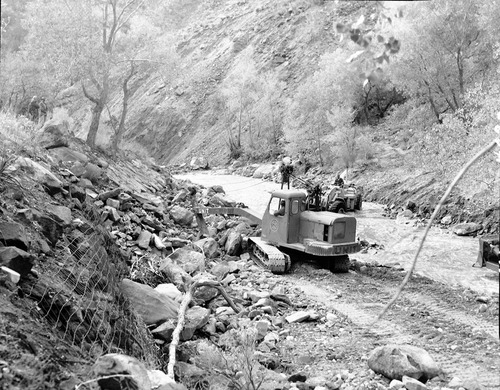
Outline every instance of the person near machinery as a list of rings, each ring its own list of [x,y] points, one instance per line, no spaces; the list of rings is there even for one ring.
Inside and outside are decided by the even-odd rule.
[[[340,173],[337,173],[334,183],[335,186],[338,186],[343,187],[344,183],[344,181],[340,175]]]
[[[293,173],[293,167],[291,159],[289,157],[284,157],[280,166],[281,180],[281,188],[282,190],[285,183],[287,184],[287,189],[290,189],[290,177]]]

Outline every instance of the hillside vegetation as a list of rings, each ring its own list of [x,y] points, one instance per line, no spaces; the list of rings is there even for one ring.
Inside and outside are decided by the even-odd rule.
[[[286,153],[330,170],[355,169],[357,179],[376,190],[385,184],[388,192],[377,197],[391,200],[396,183],[423,177],[411,185],[419,192],[431,181],[434,188],[419,195],[432,199],[470,157],[494,137],[495,116],[500,104],[499,60],[500,48],[498,44],[500,1],[470,0],[431,2],[374,2],[302,0],[167,1],[107,0],[98,5],[86,0],[70,10],[62,1],[27,0],[14,3],[2,0],[2,62],[1,89],[3,109],[28,115],[28,105],[32,95],[44,95],[54,111],[64,109],[70,117],[71,130],[92,145],[154,157],[159,164],[188,162],[193,156],[204,156],[212,167],[239,158],[248,161],[268,160]],[[482,159],[461,183],[460,201],[472,201],[482,209],[497,205],[498,167],[492,154]],[[402,186],[398,194],[410,191]]]

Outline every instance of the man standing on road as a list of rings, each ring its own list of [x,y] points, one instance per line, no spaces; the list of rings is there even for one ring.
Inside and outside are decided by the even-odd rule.
[[[293,168],[291,159],[288,157],[284,157],[282,163],[280,167],[281,179],[282,177],[281,184],[281,188],[282,190],[285,183],[287,184],[287,188],[290,189],[290,176],[293,172]]]

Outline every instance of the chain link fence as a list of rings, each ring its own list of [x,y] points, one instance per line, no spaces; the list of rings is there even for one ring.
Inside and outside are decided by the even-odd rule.
[[[67,232],[56,246],[56,261],[47,262],[40,265],[39,277],[33,282],[22,287],[26,296],[36,301],[39,316],[55,329],[62,339],[80,348],[94,358],[107,353],[121,353],[136,357],[152,368],[159,366],[159,354],[151,336],[142,320],[134,311],[120,290],[120,282],[125,277],[129,277],[129,271],[126,260],[109,232],[104,228],[101,214],[91,203],[83,202],[81,223],[78,228]]]

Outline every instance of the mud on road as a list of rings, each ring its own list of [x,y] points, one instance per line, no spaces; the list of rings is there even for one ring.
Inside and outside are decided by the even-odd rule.
[[[429,388],[444,388],[451,378],[458,377],[465,381],[476,383],[486,388],[500,389],[499,369],[498,302],[492,302],[486,307],[477,302],[473,292],[466,293],[423,277],[413,278],[398,301],[381,320],[375,321],[382,308],[392,297],[405,273],[394,268],[368,266],[364,273],[351,271],[347,274],[331,274],[328,270],[317,269],[317,265],[299,262],[294,264],[291,274],[284,276],[294,292],[300,306],[313,308],[323,316],[332,313],[339,319],[333,323],[301,323],[293,326],[295,348],[303,355],[313,356],[314,360],[309,362],[309,367],[314,367],[315,375],[326,375],[346,369],[357,374],[351,385],[357,389],[356,378],[363,383],[370,374],[366,364],[367,358],[372,350],[379,345],[406,343],[426,349],[445,372],[440,378],[435,378],[427,384]]]

